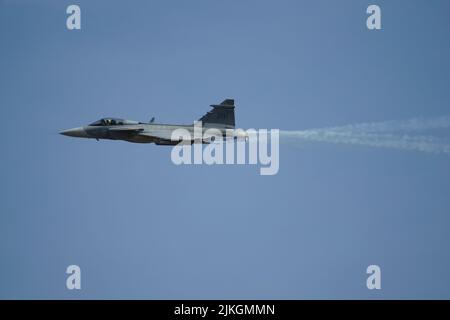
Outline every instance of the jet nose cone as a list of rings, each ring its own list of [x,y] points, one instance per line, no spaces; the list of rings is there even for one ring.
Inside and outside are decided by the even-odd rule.
[[[66,130],[61,131],[60,134],[67,136],[73,137],[77,137],[86,138],[88,137],[83,127],[76,127],[78,128],[74,128]]]

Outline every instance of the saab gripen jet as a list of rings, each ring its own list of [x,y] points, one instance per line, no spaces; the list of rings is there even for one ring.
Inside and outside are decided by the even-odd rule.
[[[244,130],[235,130],[235,118],[234,111],[235,107],[233,99],[227,99],[217,105],[211,105],[212,109],[197,121],[202,121],[202,130],[201,139],[194,139],[194,124],[190,125],[162,124],[155,123],[153,118],[147,123],[129,120],[114,118],[103,118],[84,127],[79,127],[62,131],[60,134],[71,137],[99,139],[120,140],[137,143],[154,143],[157,145],[176,145],[182,141],[186,141],[186,137],[180,137],[173,139],[172,134],[176,129],[185,129],[193,138],[187,141],[189,143],[211,143],[218,134],[213,138],[204,134],[207,129],[215,129],[224,138],[231,137],[235,139],[240,138],[247,140],[247,136]]]

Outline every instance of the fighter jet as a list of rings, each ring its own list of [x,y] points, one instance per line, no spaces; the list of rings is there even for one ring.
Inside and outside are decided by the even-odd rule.
[[[99,139],[120,140],[137,143],[154,143],[157,145],[175,145],[181,142],[181,140],[186,141],[186,137],[179,137],[173,140],[172,133],[178,129],[185,129],[193,138],[186,142],[195,143],[210,143],[217,136],[205,136],[203,133],[207,130],[212,128],[217,130],[223,138],[232,137],[235,139],[240,138],[247,139],[245,131],[235,129],[234,99],[227,99],[220,103],[211,105],[212,110],[208,112],[198,120],[202,123],[202,139],[194,139],[194,125],[159,124],[154,122],[154,117],[147,123],[129,120],[114,118],[103,118],[88,125],[83,127],[79,127],[62,131],[60,134],[71,137]]]

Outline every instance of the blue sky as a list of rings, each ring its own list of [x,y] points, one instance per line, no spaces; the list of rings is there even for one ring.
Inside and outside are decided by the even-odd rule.
[[[450,183],[449,156],[356,146],[311,143],[298,147],[281,145],[279,174],[261,177],[256,166],[174,166],[170,160],[170,148],[121,142],[72,139],[57,134],[61,130],[86,124],[108,115],[147,122],[153,115],[160,122],[188,123],[204,114],[212,104],[227,98],[235,98],[237,126],[244,128],[271,128],[298,130],[363,122],[405,119],[418,116],[431,117],[449,114],[450,53],[448,1],[64,1],[22,1],[0,0],[0,95],[1,129],[0,274],[0,298],[14,298],[265,299],[351,298],[368,299],[391,298],[450,298],[450,234]],[[66,30],[66,7],[74,2],[82,8],[82,31]],[[382,31],[366,30],[366,7],[374,2],[382,8]],[[67,265],[78,264],[82,271],[82,290],[69,292],[65,286]],[[366,268],[375,263],[382,269],[382,291],[371,291],[366,288]]]

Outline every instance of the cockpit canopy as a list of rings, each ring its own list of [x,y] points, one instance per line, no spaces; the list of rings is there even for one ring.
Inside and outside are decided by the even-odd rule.
[[[107,126],[120,125],[139,124],[139,122],[135,121],[122,119],[114,118],[103,118],[90,124],[89,126]]]

